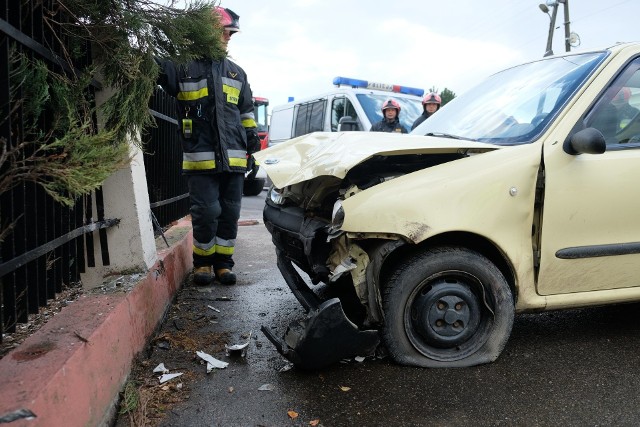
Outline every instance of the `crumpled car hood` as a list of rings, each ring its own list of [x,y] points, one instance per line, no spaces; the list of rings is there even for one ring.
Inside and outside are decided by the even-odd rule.
[[[317,132],[296,138],[253,154],[276,187],[282,188],[320,176],[327,175],[343,179],[351,168],[374,156],[389,156],[413,154],[431,154],[454,153],[460,150],[472,149],[477,152],[491,151],[502,147],[489,144],[448,138],[373,132]]]

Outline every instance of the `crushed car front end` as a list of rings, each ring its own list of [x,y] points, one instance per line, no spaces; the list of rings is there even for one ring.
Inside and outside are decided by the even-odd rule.
[[[352,236],[340,229],[343,201],[357,194],[370,191],[380,184],[411,173],[468,156],[468,148],[455,147],[448,141],[441,141],[440,146],[425,148],[423,138],[392,135],[384,136],[376,149],[364,133],[344,134],[312,134],[293,141],[300,148],[296,151],[302,159],[317,158],[318,153],[344,150],[343,155],[335,154],[322,163],[313,164],[314,177],[307,179],[306,168],[287,166],[287,162],[296,163],[289,153],[286,158],[278,158],[278,152],[288,153],[285,146],[279,147],[263,160],[275,186],[269,190],[264,210],[264,222],[272,237],[276,250],[279,268],[287,284],[307,312],[306,317],[290,325],[282,338],[277,336],[266,326],[262,331],[284,356],[298,366],[311,369],[320,367],[348,358],[373,354],[379,343],[377,328],[382,320],[378,287],[378,268],[393,250],[410,242],[396,235],[374,234]],[[314,285],[325,285],[329,290],[318,292]],[[342,159],[340,168],[334,164],[335,159]],[[470,142],[466,144],[476,149],[479,144]],[[387,149],[389,144],[396,145],[391,153]],[[483,144],[483,151],[495,149]]]

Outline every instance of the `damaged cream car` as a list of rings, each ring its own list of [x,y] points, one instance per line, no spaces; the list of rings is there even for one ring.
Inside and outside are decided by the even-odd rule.
[[[464,367],[495,361],[507,343],[516,313],[640,301],[640,171],[640,44],[623,44],[599,51],[552,57],[511,68],[492,76],[472,90],[452,101],[408,135],[357,132],[313,133],[255,154],[273,183],[264,210],[264,220],[276,247],[278,266],[290,288],[307,310],[306,317],[291,325],[280,338],[265,326],[262,330],[284,356],[303,368],[319,368],[347,357],[370,354],[382,342],[393,360],[401,364],[425,367]],[[313,288],[322,283],[338,297],[321,297]],[[351,295],[357,304],[345,304]]]

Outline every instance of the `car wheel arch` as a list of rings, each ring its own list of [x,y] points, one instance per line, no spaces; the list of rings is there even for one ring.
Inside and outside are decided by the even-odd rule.
[[[503,251],[493,242],[485,237],[477,234],[466,232],[447,232],[429,238],[415,245],[405,242],[400,242],[394,245],[389,253],[385,254],[380,267],[379,277],[376,283],[384,283],[383,278],[403,259],[432,248],[442,246],[453,246],[470,249],[481,254],[491,261],[500,271],[505,278],[512,292],[515,304],[517,297],[517,292],[515,268]]]
[[[430,249],[443,246],[453,246],[470,249],[483,255],[497,267],[505,278],[510,288],[515,304],[517,297],[515,276],[515,271],[512,265],[502,251],[494,243],[482,236],[473,233],[461,232],[449,232],[434,236],[417,244],[413,244],[403,239],[389,240],[390,239],[371,238],[367,239],[360,236],[357,242],[367,253],[370,259],[367,269],[367,324],[373,325],[383,323],[384,319],[381,294],[388,277],[403,260]]]

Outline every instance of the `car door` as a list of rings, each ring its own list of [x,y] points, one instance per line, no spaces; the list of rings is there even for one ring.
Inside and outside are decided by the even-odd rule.
[[[555,135],[556,142],[545,146],[545,182],[540,245],[540,263],[537,289],[539,294],[546,295],[626,288],[640,285],[640,114],[622,116],[622,111],[616,103],[622,91],[634,109],[640,106],[640,60],[634,60],[608,86],[574,129],[582,126],[599,128],[606,140],[606,151],[602,154],[589,154],[569,155],[562,149],[563,135]]]

